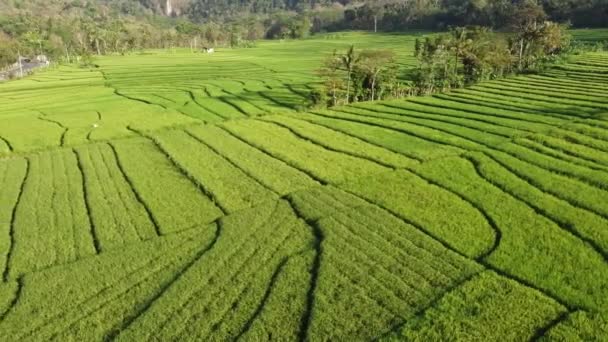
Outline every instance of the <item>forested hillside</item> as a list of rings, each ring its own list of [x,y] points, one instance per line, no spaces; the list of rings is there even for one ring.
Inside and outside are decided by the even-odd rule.
[[[92,55],[119,53],[146,48],[166,48],[178,46],[200,47],[202,45],[249,46],[259,39],[303,38],[312,33],[350,29],[377,31],[395,31],[409,29],[445,29],[450,26],[479,25],[497,28],[509,27],[509,18],[517,17],[522,6],[533,5],[542,9],[549,21],[569,22],[576,27],[600,26],[608,21],[608,0],[382,0],[366,1],[344,0],[111,0],[0,0],[0,68],[15,61],[18,55],[46,54],[56,59],[60,57],[68,62]]]
[[[502,20],[512,14],[511,8],[522,2],[531,2],[541,5],[554,20],[570,20],[576,25],[593,25],[602,26],[608,14],[608,1],[604,0],[376,0],[372,1],[358,0],[47,0],[0,0],[0,10],[7,15],[24,12],[51,15],[55,14],[64,15],[76,12],[80,14],[91,14],[97,10],[105,11],[110,10],[126,15],[146,15],[153,14],[178,17],[186,17],[195,21],[232,17],[241,17],[245,15],[274,13],[280,11],[305,11],[318,10],[324,7],[339,9],[346,13],[346,17],[340,18],[345,21],[372,19],[367,17],[390,19],[381,21],[386,24],[394,20],[396,14],[401,17],[403,24],[410,24],[416,20],[425,19],[424,25],[439,25],[452,22],[500,25]]]

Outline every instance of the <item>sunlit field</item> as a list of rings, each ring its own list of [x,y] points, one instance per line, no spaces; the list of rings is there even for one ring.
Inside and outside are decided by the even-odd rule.
[[[167,340],[309,340],[360,341],[373,340],[546,340],[551,341],[604,340],[608,333],[608,52],[580,54],[543,72],[491,81],[433,96],[360,103],[323,110],[310,109],[309,92],[321,82],[316,73],[324,56],[356,44],[356,48],[392,49],[397,53],[402,83],[416,64],[412,42],[426,33],[374,34],[353,32],[323,35],[300,41],[266,41],[245,49],[219,49],[212,55],[180,49],[98,57],[91,68],[61,66],[0,86],[0,341]],[[608,30],[575,30],[575,38],[592,42],[608,36]]]

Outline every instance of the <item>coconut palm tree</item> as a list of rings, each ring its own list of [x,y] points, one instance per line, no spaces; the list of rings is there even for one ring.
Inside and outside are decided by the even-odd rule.
[[[350,103],[350,94],[352,79],[352,75],[355,68],[360,58],[358,54],[357,54],[353,44],[349,49],[346,54],[340,56],[340,60],[343,68],[347,73],[347,81],[346,104]]]

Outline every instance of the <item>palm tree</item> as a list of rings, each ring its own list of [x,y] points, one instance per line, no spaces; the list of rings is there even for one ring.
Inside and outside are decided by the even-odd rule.
[[[342,65],[344,69],[347,73],[347,83],[346,104],[350,103],[350,91],[352,78],[352,74],[356,65],[359,60],[359,57],[355,50],[354,45],[351,46],[345,55],[340,56],[340,60]]]
[[[464,57],[466,53],[470,50],[472,41],[473,40],[469,39],[467,29],[463,27],[458,27],[451,30],[451,35],[450,48],[454,53],[454,68],[457,72],[460,62]]]

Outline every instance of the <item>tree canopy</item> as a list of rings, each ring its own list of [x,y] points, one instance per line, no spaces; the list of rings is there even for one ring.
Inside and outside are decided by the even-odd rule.
[[[445,30],[449,27],[476,25],[496,29],[519,30],[531,21],[538,22],[546,19],[558,23],[569,22],[574,26],[595,26],[608,24],[608,0],[352,0],[52,0],[0,0],[0,68],[14,60],[18,51],[26,54],[41,53],[70,60],[75,56],[86,56],[94,54],[121,53],[137,49],[182,46],[195,48],[204,45],[248,46],[258,39],[304,38],[311,33],[346,29],[381,30],[385,31],[417,28]],[[531,37],[525,36],[520,38],[520,48],[526,49],[526,42]],[[549,28],[528,27],[527,34],[534,35],[536,30]]]

